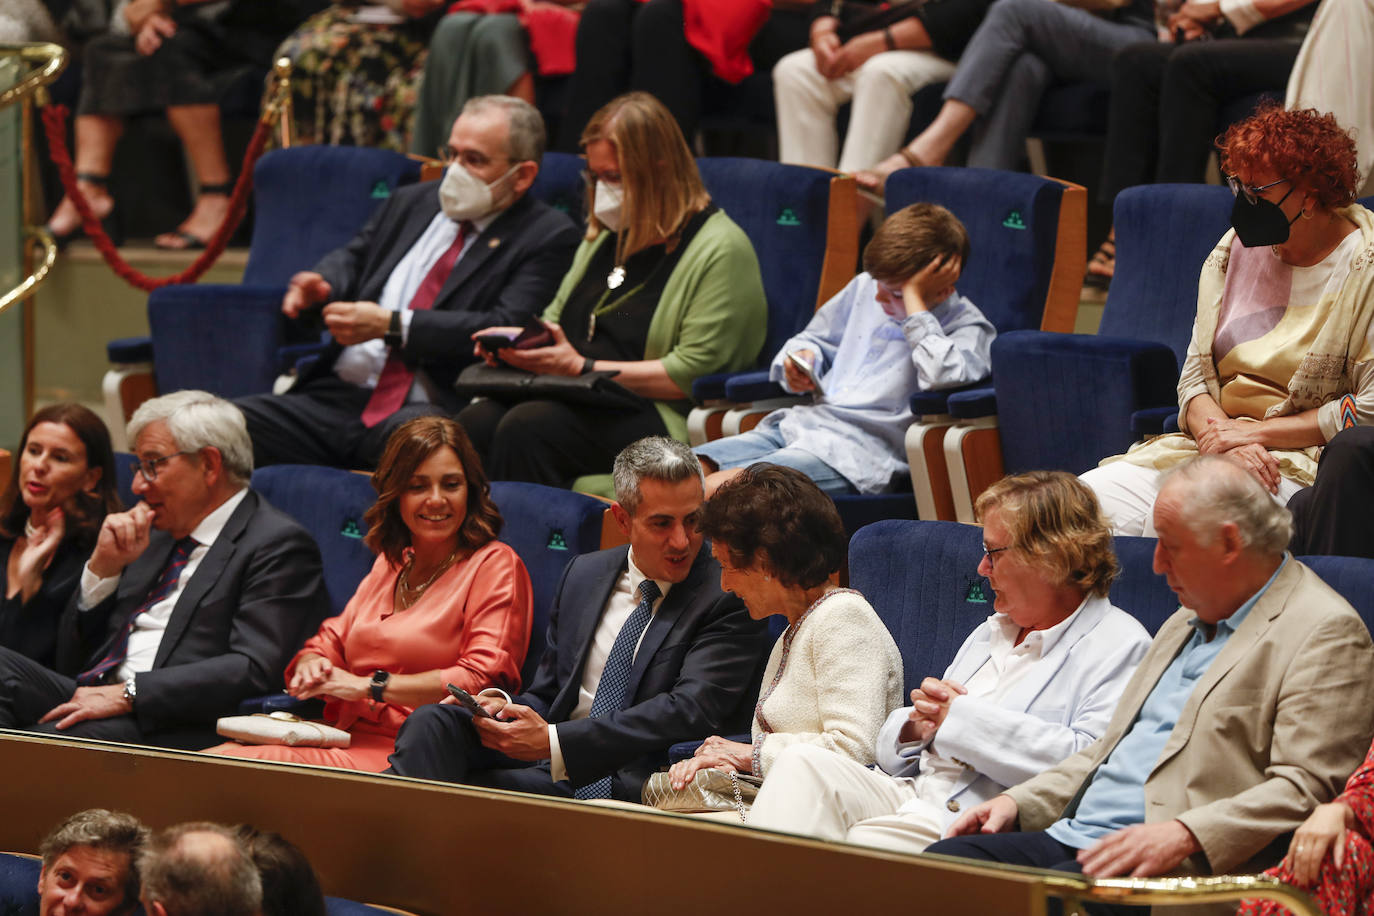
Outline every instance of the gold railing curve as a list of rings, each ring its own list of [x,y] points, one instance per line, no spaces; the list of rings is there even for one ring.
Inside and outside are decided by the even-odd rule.
[[[1293,886],[1262,875],[1243,875],[1183,877],[1090,879],[1068,874],[1056,874],[1043,877],[1046,893],[1064,900],[1064,914],[1084,913],[1083,903],[1093,901],[1121,905],[1157,906],[1220,903],[1236,903],[1245,898],[1259,898],[1278,902],[1298,916],[1323,916],[1321,908],[1309,894]]]
[[[54,81],[67,64],[67,51],[54,43],[0,44],[0,57],[17,57],[31,68],[16,84],[0,92],[0,111],[15,103],[23,103],[21,138],[21,159],[20,178],[22,190],[22,219],[32,219],[33,202],[31,180],[33,165],[32,130],[32,102],[46,103],[46,86]],[[48,275],[55,261],[57,250],[55,242],[49,233],[41,227],[26,225],[23,232],[26,240],[43,249],[42,263],[11,290],[0,296],[0,312],[31,295]],[[25,261],[31,261],[31,256],[26,254]]]

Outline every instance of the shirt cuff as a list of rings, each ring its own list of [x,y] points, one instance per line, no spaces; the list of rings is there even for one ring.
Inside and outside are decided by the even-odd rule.
[[[78,609],[83,611],[93,609],[114,593],[120,580],[120,575],[104,578],[99,577],[90,571],[88,564],[83,567],[80,586],[80,596],[78,600]]]
[[[559,742],[556,725],[550,724],[548,730],[550,753],[550,775],[553,782],[560,782],[568,779],[566,767]]]
[[[411,323],[414,313],[410,308],[400,310],[400,315],[401,337],[402,347],[408,346],[408,340]]]
[[[902,323],[901,328],[909,343],[914,346],[923,338],[931,334],[945,335],[938,319],[928,311],[910,314]]]
[[[1253,0],[1220,0],[1220,12],[1235,28],[1238,35],[1242,35],[1250,29],[1267,21],[1265,16],[1256,10]]]

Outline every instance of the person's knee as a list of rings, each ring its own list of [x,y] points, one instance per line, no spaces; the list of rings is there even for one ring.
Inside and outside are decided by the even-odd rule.
[[[773,68],[772,75],[775,91],[779,93],[795,93],[803,90],[811,82],[820,78],[816,67],[814,54],[808,49],[802,49],[783,56]]]
[[[1342,473],[1352,467],[1374,467],[1374,427],[1354,427],[1340,432],[1327,443],[1322,454],[1319,473]]]
[[[879,54],[870,58],[854,71],[854,91],[856,96],[875,91],[898,92],[905,94],[907,90],[905,73],[901,61],[902,54]]]
[[[779,783],[795,784],[799,782],[825,782],[824,776],[835,754],[821,747],[810,745],[794,745],[784,750],[777,758],[769,769],[768,778]]]

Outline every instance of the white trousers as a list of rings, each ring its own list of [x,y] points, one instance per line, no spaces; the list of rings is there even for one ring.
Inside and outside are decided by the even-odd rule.
[[[939,811],[917,797],[914,779],[894,777],[867,768],[846,757],[813,745],[796,745],[785,750],[771,766],[748,817],[749,826],[817,837],[828,841],[845,841],[899,852],[918,853],[941,838],[943,820]]]
[[[1164,472],[1123,461],[1116,461],[1090,470],[1080,475],[1080,479],[1093,490],[1114,534],[1135,536],[1158,537],[1153,522],[1153,506],[1159,491]],[[1304,486],[1281,476],[1278,493],[1274,497],[1282,506]]]
[[[847,76],[829,81],[818,72],[812,50],[805,48],[785,55],[774,67],[773,78],[778,123],[780,160],[785,163],[834,168],[849,172],[870,167],[900,149],[911,119],[913,93],[928,84],[948,80],[956,65],[929,51],[890,51],[874,55]],[[852,99],[850,118],[842,155],[838,151],[837,110]]]

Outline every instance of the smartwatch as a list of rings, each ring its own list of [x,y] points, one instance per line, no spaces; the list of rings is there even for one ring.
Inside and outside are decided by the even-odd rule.
[[[378,669],[373,672],[370,682],[369,690],[372,698],[375,702],[383,702],[383,695],[386,687],[389,681],[390,675],[389,671]]]

